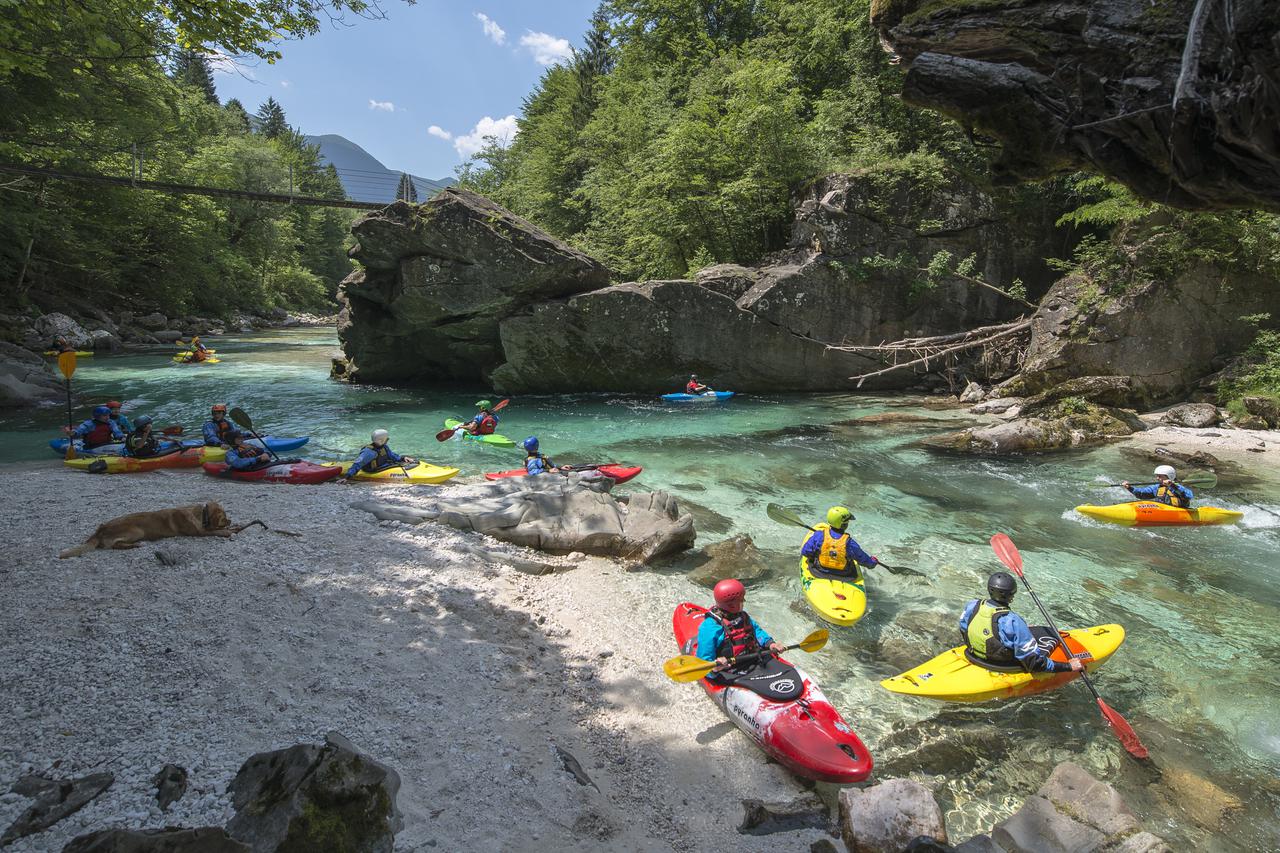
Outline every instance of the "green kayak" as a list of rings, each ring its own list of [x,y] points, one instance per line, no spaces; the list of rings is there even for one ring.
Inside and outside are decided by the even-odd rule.
[[[496,447],[503,448],[512,448],[516,447],[516,443],[504,436],[497,434],[481,435],[477,436],[464,432],[459,433],[465,439],[479,442]],[[455,428],[461,425],[463,422],[456,419],[447,419],[444,423],[444,428]]]

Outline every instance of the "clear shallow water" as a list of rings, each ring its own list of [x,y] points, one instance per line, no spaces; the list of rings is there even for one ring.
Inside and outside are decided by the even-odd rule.
[[[1182,850],[1280,850],[1280,570],[1280,491],[1274,474],[1242,471],[1222,476],[1211,503],[1245,511],[1244,523],[1224,528],[1131,530],[1085,520],[1069,509],[1079,503],[1116,503],[1124,494],[1099,484],[1142,475],[1153,466],[1112,448],[1032,460],[991,461],[935,457],[912,446],[937,423],[830,426],[840,421],[887,411],[955,421],[967,415],[919,408],[918,401],[850,395],[744,398],[720,405],[675,406],[631,396],[519,397],[506,412],[500,431],[515,440],[537,433],[550,456],[561,461],[628,461],[646,467],[635,487],[669,489],[696,514],[701,544],[748,532],[776,569],[749,589],[750,611],[780,639],[801,637],[819,624],[803,603],[794,562],[802,532],[767,520],[765,503],[782,502],[817,520],[831,503],[847,503],[858,514],[853,534],[872,554],[926,572],[928,580],[870,572],[870,614],[852,629],[834,629],[830,646],[803,662],[871,748],[882,776],[914,773],[940,783],[952,837],[960,841],[1005,816],[1042,783],[1056,762],[1071,759],[1117,785],[1147,825]],[[313,435],[306,458],[346,459],[380,426],[391,431],[393,448],[474,474],[519,465],[520,453],[432,439],[445,417],[465,415],[481,394],[418,392],[348,386],[326,380],[335,337],[329,328],[216,339],[222,365],[186,367],[169,364],[170,349],[82,361],[75,382],[87,401],[121,398],[130,412],[197,429],[212,401],[244,407],[264,432]],[[1130,761],[1104,726],[1089,693],[1077,684],[1040,697],[975,706],[932,703],[889,694],[877,683],[959,642],[955,623],[964,601],[981,593],[987,574],[999,567],[986,541],[997,530],[1010,534],[1023,552],[1029,576],[1061,627],[1121,622],[1129,638],[1096,679],[1103,696],[1135,726],[1164,774]],[[55,460],[45,443],[65,420],[65,409],[54,407],[0,419],[0,461]],[[1241,799],[1243,810],[1216,827],[1196,808],[1217,795],[1201,779]],[[1014,603],[1035,624],[1034,606],[1023,592]],[[686,569],[686,560],[654,570],[669,573]]]

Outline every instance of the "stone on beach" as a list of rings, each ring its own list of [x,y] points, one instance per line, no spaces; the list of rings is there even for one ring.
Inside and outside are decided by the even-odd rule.
[[[54,780],[39,776],[25,776],[13,788],[14,793],[35,797],[36,801],[23,812],[0,836],[0,848],[22,837],[36,833],[48,828],[82,808],[109,788],[115,780],[112,773],[99,773],[71,780]]]
[[[943,844],[947,843],[947,834],[941,809],[930,791],[919,783],[909,779],[892,779],[865,789],[849,788],[841,791],[839,797],[841,833],[850,853],[898,853],[920,836],[927,836]]]

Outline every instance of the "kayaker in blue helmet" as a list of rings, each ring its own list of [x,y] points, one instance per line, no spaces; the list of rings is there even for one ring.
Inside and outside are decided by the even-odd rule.
[[[116,423],[110,419],[110,409],[106,406],[98,406],[93,409],[91,418],[83,422],[69,433],[71,440],[80,440],[84,449],[92,449],[96,447],[125,440],[125,434]]]
[[[521,443],[526,452],[525,469],[527,474],[534,475],[558,471],[553,462],[539,451],[539,442],[536,436],[530,436]]]
[[[708,612],[708,616],[700,625],[696,643],[697,656],[704,660],[715,661],[721,669],[729,665],[730,659],[766,649],[776,653],[782,651],[782,647],[750,617],[744,609],[745,599],[745,588],[739,580],[730,578],[717,583],[713,591],[715,605]],[[709,679],[714,681],[717,673],[713,672]]]
[[[1049,656],[1060,640],[1051,629],[1041,626],[1031,628],[1021,616],[1011,610],[1010,605],[1017,588],[1015,579],[1009,573],[1001,571],[990,575],[988,582],[989,599],[976,599],[968,602],[959,621],[959,628],[969,653],[976,662],[1005,666],[1017,663],[1028,672],[1058,673],[1084,670],[1081,660],[1071,658],[1065,663],[1052,660]]]
[[[238,470],[251,470],[261,467],[272,461],[267,451],[250,443],[250,438],[241,433],[236,433],[234,446],[227,450],[226,457],[226,463],[232,468]]]
[[[713,389],[709,386],[700,383],[696,374],[691,374],[685,389],[685,393],[692,395],[701,395],[709,393],[714,393]]]
[[[1194,497],[1192,490],[1185,486],[1176,482],[1176,470],[1170,465],[1160,465],[1153,471],[1158,483],[1154,485],[1142,486],[1132,486],[1126,481],[1121,484],[1139,500],[1153,500],[1179,508],[1190,508]]]
[[[122,413],[122,404],[118,401],[112,400],[106,404],[110,412],[110,419],[126,434],[133,431],[134,427],[129,418]]]
[[[495,433],[500,418],[493,409],[493,403],[489,400],[485,399],[476,402],[478,413],[474,418],[462,425],[460,428],[473,435],[490,435]]]
[[[137,418],[134,424],[135,429],[126,436],[124,455],[140,458],[148,458],[160,455],[161,451],[161,444],[152,434],[152,417],[144,415]]]
[[[877,558],[865,552],[847,531],[848,523],[856,518],[848,508],[836,505],[828,510],[826,523],[817,525],[816,530],[805,542],[801,549],[801,555],[807,559],[810,572],[816,576],[857,579],[860,574],[859,565],[869,568],[879,565]]]
[[[374,473],[390,468],[403,466],[407,468],[411,467],[417,463],[412,457],[397,455],[388,446],[389,432],[384,429],[376,429],[371,435],[371,443],[363,448],[344,476],[347,481],[354,479],[359,472]]]
[[[240,435],[240,431],[235,424],[227,419],[227,405],[223,403],[212,405],[210,419],[203,426],[202,433],[206,446],[218,446],[228,449],[233,446]]]

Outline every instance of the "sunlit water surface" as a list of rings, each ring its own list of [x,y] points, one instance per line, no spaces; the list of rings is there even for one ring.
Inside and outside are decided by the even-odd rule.
[[[750,611],[779,638],[801,637],[818,624],[802,601],[794,558],[801,536],[767,519],[766,502],[785,502],[816,520],[829,504],[846,503],[856,511],[855,536],[872,554],[928,574],[928,580],[871,572],[869,615],[852,629],[834,629],[830,646],[804,663],[872,749],[881,777],[911,773],[939,784],[952,838],[963,839],[1007,815],[1061,760],[1074,760],[1117,785],[1150,828],[1184,850],[1280,850],[1280,590],[1280,505],[1275,474],[1240,471],[1224,474],[1211,502],[1246,512],[1243,524],[1222,528],[1133,530],[1087,521],[1070,510],[1075,504],[1118,502],[1124,495],[1102,483],[1141,476],[1151,465],[1112,448],[1027,460],[992,461],[932,456],[914,446],[917,439],[940,428],[937,422],[842,426],[837,423],[886,410],[963,423],[965,412],[922,409],[920,400],[848,395],[741,397],[723,405],[674,406],[632,395],[519,397],[506,412],[500,431],[517,440],[536,433],[549,456],[570,461],[628,461],[646,468],[634,487],[669,490],[695,513],[701,543],[748,532],[776,569],[750,589]],[[130,412],[197,429],[210,402],[224,401],[248,410],[261,430],[281,435],[309,434],[308,459],[347,459],[378,426],[391,430],[393,448],[474,474],[518,465],[519,453],[433,440],[445,417],[466,415],[480,393],[436,393],[349,386],[326,379],[336,341],[332,329],[305,329],[216,339],[221,365],[181,367],[167,361],[170,350],[82,360],[74,381],[86,400],[120,398]],[[939,704],[890,694],[877,683],[957,643],[955,622],[963,602],[981,593],[986,575],[998,567],[986,541],[997,530],[1010,534],[1023,552],[1030,578],[1062,627],[1121,622],[1129,639],[1096,678],[1104,697],[1134,725],[1165,774],[1129,759],[1107,732],[1089,693],[1079,684],[1039,697],[976,706]],[[65,409],[53,407],[0,417],[0,461],[55,460],[45,443],[65,420]],[[1203,779],[1240,799],[1244,808],[1216,827],[1185,804],[1211,798]],[[1034,607],[1023,593],[1015,603],[1030,618]],[[688,559],[654,571],[683,571]]]

